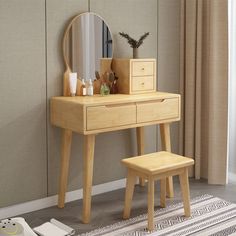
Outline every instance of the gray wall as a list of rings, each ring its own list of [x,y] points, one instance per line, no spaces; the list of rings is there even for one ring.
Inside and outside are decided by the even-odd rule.
[[[131,57],[131,48],[116,34],[120,31],[130,32],[135,38],[147,31],[151,33],[140,50],[140,57],[154,57],[158,59],[158,66],[159,88],[168,91],[174,92],[178,91],[178,46],[179,34],[176,28],[179,16],[179,7],[176,0],[78,0],[0,0],[0,30],[1,34],[0,47],[0,70],[1,74],[0,85],[0,182],[1,189],[0,202],[1,207],[49,196],[57,193],[60,155],[60,129],[51,126],[49,122],[49,97],[61,95],[62,89],[62,78],[64,70],[61,46],[63,32],[71,17],[79,13],[90,10],[99,14],[108,22],[113,34],[115,46],[114,57]],[[116,132],[101,134],[96,137],[94,180],[94,184],[102,183],[124,178],[124,170],[120,164],[120,158],[136,154],[135,130],[126,130]],[[69,180],[69,191],[81,188],[82,178],[82,149],[83,137],[79,135],[73,135],[72,150]],[[157,131],[156,126],[145,128],[146,142],[146,152],[156,151],[157,141],[156,135]],[[179,146],[176,139],[179,131],[173,127],[173,145],[175,149]],[[157,35],[157,23],[159,28],[159,32]],[[160,6],[158,15],[158,1]],[[156,55],[159,49],[160,55]]]
[[[45,5],[44,1],[32,0],[26,0],[22,1],[16,0],[0,0],[0,107],[0,207],[39,198],[45,197],[47,193],[47,174],[46,112],[46,79],[45,32]]]
[[[157,58],[158,62],[158,89],[162,91],[170,92],[175,93],[179,93],[180,57],[180,0],[159,0],[158,9],[158,54]],[[178,122],[171,124],[171,131],[172,151],[177,154],[179,150],[179,130]],[[159,144],[158,146],[160,147],[160,138],[158,138]]]

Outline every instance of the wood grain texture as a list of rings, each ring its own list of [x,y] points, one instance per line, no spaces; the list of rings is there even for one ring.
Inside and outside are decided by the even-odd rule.
[[[170,99],[163,99],[151,101],[147,103],[148,102],[143,102],[137,103],[137,122],[147,122],[155,120],[165,120],[169,118],[173,118],[180,119],[179,102],[180,102],[178,97]],[[165,137],[168,135],[166,133]],[[166,132],[166,130],[163,131]]]
[[[113,105],[100,106],[88,107],[87,110],[87,130],[91,130],[102,129],[111,127],[127,125],[136,123],[136,105],[134,104],[125,104],[125,103],[121,105],[117,105],[111,106]]]
[[[170,131],[170,124],[166,123],[162,124],[160,124],[160,133],[161,137],[162,149],[163,150],[170,152],[171,152],[171,148]],[[173,179],[170,175],[167,180],[167,196],[171,198],[174,197]]]
[[[148,229],[153,231],[154,227],[154,181],[160,178],[161,182],[161,196],[160,203],[161,207],[166,207],[166,179],[171,176],[178,175],[180,179],[180,183],[182,192],[185,214],[187,218],[191,215],[190,208],[189,181],[188,183],[188,167],[192,166],[195,162],[190,158],[189,158],[171,153],[162,151],[135,157],[123,159],[121,162],[127,167],[130,174],[132,170],[132,177],[134,182],[135,176],[143,177],[148,180]],[[130,208],[132,197],[128,197],[125,207],[126,212],[125,216],[129,217]],[[133,185],[126,185],[126,193],[130,196],[133,191]]]
[[[164,208],[165,206],[166,208],[166,178],[162,178],[160,181],[160,206]]]
[[[164,124],[160,124],[160,132],[161,136],[162,150],[165,151],[171,152],[171,148],[170,133],[170,124],[166,123]]]
[[[73,103],[90,106],[100,105],[119,104],[133,102],[145,102],[165,99],[176,98],[180,98],[179,94],[157,91],[159,92],[148,93],[144,94],[136,94],[132,95],[124,94],[112,94],[104,96],[99,95],[89,96],[81,96],[71,97],[55,96],[50,99],[51,100],[55,100],[68,102]]]
[[[130,84],[131,90],[131,94],[139,93],[152,92],[156,90],[154,90],[155,86],[154,81],[154,77],[152,76],[135,76],[137,77],[132,77],[131,82],[130,80],[131,86]]]
[[[86,111],[84,111],[84,109],[82,105],[69,102],[65,100],[53,100],[53,98],[50,102],[50,111],[51,117],[50,115],[51,123],[56,126],[67,129],[77,132],[83,133],[84,129],[86,128],[85,125],[85,119]]]
[[[64,129],[63,128],[62,134],[61,153],[61,163],[60,176],[59,187],[58,202],[58,206],[59,208],[63,208],[64,207],[65,199],[65,195],[67,188],[68,177],[70,158],[71,150],[72,132],[72,131]]]
[[[51,108],[50,112],[51,118],[51,123],[56,126],[84,134],[99,133],[130,128],[162,123],[175,121],[179,120],[179,116],[167,107],[170,107],[178,111],[179,102],[180,96],[177,94],[164,93],[160,92],[154,92],[156,93],[131,95],[119,94],[104,96],[98,95],[82,97],[81,96],[71,97],[54,97],[50,100]],[[163,106],[158,103],[163,100],[167,101],[172,99],[177,101],[172,104],[172,102],[167,102]],[[149,110],[156,105],[157,108],[151,109],[155,111]],[[141,110],[148,113],[141,114]],[[158,113],[158,107],[162,108]],[[136,118],[136,110],[139,111]],[[168,140],[166,132],[166,143]],[[141,119],[142,116],[146,118]],[[162,116],[162,112],[165,114]]]
[[[112,69],[115,73],[118,78],[118,82],[117,84],[119,93],[124,94],[130,94],[130,73],[130,61],[126,59],[113,59],[112,65]]]
[[[105,73],[111,71],[112,64],[113,60],[112,58],[101,58],[100,61],[100,76],[104,75]]]
[[[137,127],[136,130],[137,145],[138,153],[139,156],[144,154],[145,152],[145,147],[144,132],[144,127]],[[144,186],[145,184],[145,179],[141,178],[139,178],[139,180],[140,186]]]
[[[131,76],[135,77],[138,76],[153,76],[157,73],[155,73],[156,64],[156,60],[154,59],[132,59],[130,60],[131,66],[131,72],[132,70]]]
[[[145,132],[144,127],[137,127],[136,130],[137,146],[138,151],[138,155],[143,155],[145,152],[145,147],[144,132]]]
[[[112,64],[112,69],[116,74],[119,78],[117,84],[119,93],[130,94],[144,93],[157,91],[156,90],[156,60],[154,59],[124,59],[114,58]]]
[[[91,206],[91,191],[93,171],[94,145],[95,139],[95,134],[100,132],[113,131],[117,129],[137,127],[138,153],[144,152],[144,135],[143,126],[148,124],[137,122],[137,106],[142,105],[148,105],[154,101],[162,101],[166,99],[179,99],[179,95],[156,92],[147,96],[143,95],[121,95],[119,94],[111,96],[74,97],[57,97],[51,99],[51,120],[52,124],[59,126],[59,127],[85,134],[84,159],[84,164],[83,169],[84,173],[83,194],[83,222],[87,224],[90,220]],[[64,200],[63,195],[65,191],[65,186],[67,182],[68,168],[69,161],[67,157],[68,163],[64,164],[65,170],[64,179],[61,178],[60,182],[62,186],[61,198],[59,206],[63,208]],[[171,113],[166,120],[160,119],[158,116],[152,120],[153,116],[147,120],[155,123],[162,122],[166,122],[172,119],[178,119]],[[168,109],[159,112],[168,113]],[[89,131],[94,133],[88,134]],[[168,136],[165,140],[168,141]]]
[[[127,179],[126,182],[126,186],[125,199],[124,208],[123,219],[128,219],[130,216],[131,207],[133,195],[136,179],[136,177],[134,173],[130,170],[128,169]]]
[[[151,176],[150,178],[149,176],[148,183],[148,230],[152,231],[154,228],[154,181]]]
[[[194,161],[193,159],[185,157],[179,155],[164,151],[160,151],[162,152],[158,152],[147,154],[140,156],[122,159],[121,162],[129,168],[142,172],[146,174],[151,174],[153,175],[163,173],[165,172],[174,170],[185,167],[185,166],[189,166],[193,165]]]
[[[92,189],[93,171],[94,155],[95,139],[95,135],[91,134],[93,135],[88,135],[84,136],[84,145],[83,164],[83,214],[82,219],[83,223],[89,223],[90,221],[91,207],[91,193]]]
[[[181,189],[183,201],[184,207],[184,212],[186,217],[190,217],[191,216],[190,203],[190,199],[189,186],[188,173],[188,169],[186,168],[185,167],[183,173],[179,176]]]
[[[70,96],[70,92],[69,79],[69,75],[71,72],[71,71],[68,67],[64,73],[63,80],[63,96]]]

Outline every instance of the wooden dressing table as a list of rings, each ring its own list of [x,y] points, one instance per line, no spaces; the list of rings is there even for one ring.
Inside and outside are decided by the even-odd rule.
[[[123,94],[110,95],[104,96],[98,95],[82,97],[81,96],[71,97],[55,97],[51,98],[50,103],[51,123],[58,127],[63,128],[62,141],[60,183],[58,203],[59,209],[64,207],[69,167],[72,133],[73,132],[84,134],[83,172],[83,215],[82,219],[84,223],[89,223],[90,219],[91,205],[91,194],[93,175],[94,152],[95,140],[95,135],[100,133],[132,128],[136,128],[137,132],[138,155],[144,154],[144,126],[158,124],[160,124],[161,137],[162,141],[162,150],[171,151],[170,136],[170,123],[176,121],[180,120],[180,95],[161,92],[131,95]],[[168,180],[168,193],[169,197],[173,197],[173,185],[171,176]]]
[[[90,222],[91,202],[91,194],[93,174],[95,135],[100,133],[132,128],[136,128],[137,137],[138,155],[144,154],[144,126],[158,124],[160,124],[160,130],[162,142],[162,150],[171,151],[170,136],[170,123],[180,119],[180,95],[160,92],[156,92],[156,59],[116,59],[112,58],[112,54],[113,44],[112,35],[104,19],[94,13],[88,12],[77,15],[73,18],[66,29],[63,38],[63,57],[66,68],[63,84],[63,96],[50,98],[50,115],[52,124],[63,129],[62,137],[60,181],[59,189],[58,208],[64,207],[68,176],[71,149],[72,133],[75,132],[84,135],[83,162],[83,215],[82,219],[84,223]],[[118,90],[121,94],[103,96],[99,95],[70,97],[69,81],[69,72],[79,72],[78,77],[85,79],[93,78],[94,72],[99,69],[94,65],[100,65],[100,76],[113,69],[119,79]],[[172,177],[169,177],[167,183],[167,195],[173,198],[173,188]],[[89,40],[92,38],[86,38],[88,29],[94,37],[100,35],[107,36],[102,38],[104,42],[100,40]],[[103,51],[102,55],[97,53],[93,55],[83,53],[85,49],[90,50],[92,43],[97,52]],[[89,21],[96,22],[97,28],[89,28]],[[78,78],[77,96],[81,90],[81,80]],[[98,79],[94,82],[94,89],[96,82],[100,83]],[[143,179],[140,184],[144,185]],[[103,55],[105,51],[107,55]]]

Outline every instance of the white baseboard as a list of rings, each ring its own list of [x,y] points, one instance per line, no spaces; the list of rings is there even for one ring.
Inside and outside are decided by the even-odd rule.
[[[58,195],[54,195],[54,196],[49,197],[19,204],[7,207],[1,208],[0,209],[0,219],[2,219],[20,215],[26,213],[38,210],[57,205],[57,201]],[[92,195],[95,195],[123,188],[125,187],[126,179],[122,179],[106,183],[93,186],[92,189]],[[82,199],[82,193],[83,193],[82,189],[81,189],[69,192],[66,193],[66,198],[65,202],[69,202],[77,200]]]
[[[236,174],[232,172],[228,172],[228,176],[229,182],[228,180],[229,184],[231,182],[232,183],[236,183]]]

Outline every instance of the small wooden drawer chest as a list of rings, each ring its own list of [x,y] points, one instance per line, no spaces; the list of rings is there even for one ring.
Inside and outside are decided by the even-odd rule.
[[[151,92],[155,92],[156,90],[156,59],[118,59],[114,58],[112,62],[112,70],[115,72],[118,77],[118,89],[119,93],[128,94],[134,94]]]

